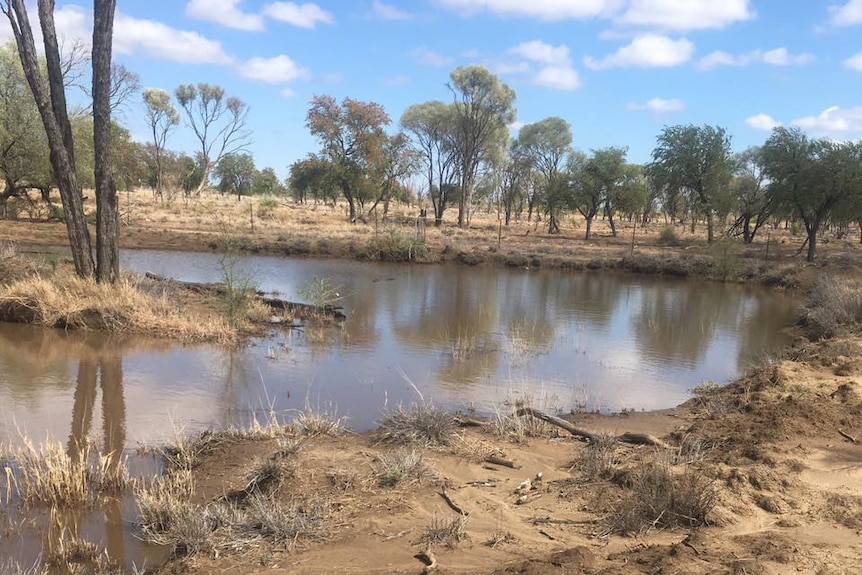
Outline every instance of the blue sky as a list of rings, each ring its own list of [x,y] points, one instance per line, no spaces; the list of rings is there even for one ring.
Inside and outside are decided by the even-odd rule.
[[[517,92],[518,123],[531,123],[556,114],[571,122],[575,147],[584,150],[613,145],[628,145],[630,162],[647,162],[661,127],[676,123],[715,124],[729,129],[735,150],[762,143],[774,125],[797,125],[815,136],[849,140],[862,136],[862,0],[413,0],[322,0],[312,3],[260,0],[119,0],[115,31],[115,59],[141,76],[143,86],[172,90],[180,83],[214,82],[249,104],[253,143],[249,148],[259,167],[272,166],[283,177],[289,164],[318,148],[304,125],[309,100],[318,93],[378,102],[390,113],[393,133],[403,111],[412,104],[435,99],[450,101],[446,83],[452,67],[475,63],[487,66]],[[86,37],[91,26],[92,3],[57,0],[57,23],[62,37]],[[119,118],[139,141],[147,140],[141,105],[134,101]],[[169,139],[169,148],[194,150],[189,130],[181,126]]]

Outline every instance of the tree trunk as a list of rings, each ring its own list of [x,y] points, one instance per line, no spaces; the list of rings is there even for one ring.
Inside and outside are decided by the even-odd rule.
[[[593,216],[585,217],[586,221],[586,227],[585,240],[590,240],[591,236],[591,232]]]
[[[90,236],[83,210],[83,203],[76,172],[71,126],[66,112],[63,79],[53,15],[54,2],[50,0],[39,0],[38,9],[41,21],[47,63],[49,94],[45,90],[41,74],[41,67],[36,52],[34,39],[25,5],[23,0],[9,0],[5,12],[11,24],[23,69],[45,128],[50,150],[50,160],[60,193],[67,229],[71,253],[76,272],[81,277],[93,277],[95,267],[91,250]]]
[[[819,221],[813,220],[805,219],[804,222],[806,228],[808,240],[807,261],[810,262],[814,262],[816,257],[816,250],[817,238],[819,227]]]
[[[111,69],[113,24],[116,0],[94,0],[94,20],[92,54],[93,85],[94,153],[94,169],[97,207],[96,266],[96,280],[101,283],[114,283],[119,277],[119,237],[120,223],[117,192],[112,172],[111,151]]]
[[[714,243],[714,216],[711,210],[707,210],[707,223],[708,239],[708,243]]]
[[[614,218],[614,215],[612,211],[608,210],[607,215],[608,213],[609,224],[611,228],[612,234],[613,237],[617,237],[617,231]]]

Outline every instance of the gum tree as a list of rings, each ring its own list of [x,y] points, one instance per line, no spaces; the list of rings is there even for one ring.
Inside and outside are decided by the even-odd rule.
[[[548,233],[555,234],[560,232],[558,218],[561,208],[570,204],[569,192],[570,188],[564,175],[563,164],[571,149],[572,135],[570,125],[560,117],[550,117],[541,121],[523,126],[519,132],[518,141],[522,153],[531,161],[534,168],[541,176],[541,196],[544,200],[545,210],[549,217]]]
[[[721,193],[725,192],[729,184],[734,165],[730,152],[730,137],[724,128],[712,126],[677,125],[667,127],[659,134],[657,144],[652,153],[652,161],[648,169],[651,179],[662,187],[671,190],[678,190],[684,192],[691,205],[696,206],[707,217],[708,242],[713,242],[715,234],[714,226],[716,201]]]
[[[147,88],[143,94],[143,100],[146,108],[145,115],[153,140],[153,159],[155,163],[155,193],[159,198],[163,198],[164,176],[164,161],[167,139],[170,133],[180,123],[180,114],[173,104],[171,96],[167,91],[155,88]]]

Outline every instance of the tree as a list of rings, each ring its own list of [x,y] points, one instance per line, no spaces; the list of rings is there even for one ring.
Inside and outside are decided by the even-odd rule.
[[[580,152],[570,154],[567,163],[567,171],[573,191],[572,200],[575,207],[586,220],[585,240],[590,240],[592,231],[592,223],[599,211],[604,200],[604,191],[602,183],[596,176],[597,170],[594,157],[588,158]]]
[[[214,171],[214,175],[219,179],[219,192],[236,194],[237,200],[241,200],[242,195],[247,195],[252,191],[257,171],[255,167],[253,157],[249,154],[229,154],[222,157]]]
[[[388,213],[391,197],[403,187],[401,183],[403,179],[416,172],[418,167],[418,153],[410,147],[410,140],[402,131],[389,137],[384,141],[381,160],[379,167],[380,177],[382,181],[380,196],[373,207],[369,211],[373,210],[379,201],[383,201],[383,212],[384,216]]]
[[[768,194],[777,206],[789,209],[802,220],[806,228],[808,248],[807,261],[815,261],[818,235],[822,226],[832,217],[851,207],[860,190],[862,178],[862,144],[849,142],[839,143],[827,140],[810,140],[800,129],[779,127],[774,130],[762,149],[764,170],[769,179]]]
[[[472,192],[483,153],[492,142],[505,146],[505,142],[500,141],[499,135],[515,118],[515,92],[487,69],[477,64],[454,69],[450,74],[450,82],[448,86],[454,97],[454,104],[456,123],[458,164],[460,169],[460,191],[458,225],[463,228],[469,226]]]
[[[500,200],[503,208],[505,225],[509,226],[513,215],[520,214],[526,194],[525,191],[533,169],[531,160],[522,147],[517,139],[510,144],[509,153],[502,171]]]
[[[587,164],[587,169],[598,187],[598,191],[611,227],[612,234],[615,238],[617,234],[614,218],[615,213],[625,201],[626,158],[627,148],[621,147],[608,147],[592,151],[594,152]]]
[[[691,204],[707,216],[708,242],[714,241],[714,221],[715,203],[718,196],[729,184],[733,167],[733,162],[730,152],[730,137],[723,128],[711,126],[678,125],[664,128],[658,137],[657,145],[652,154],[652,162],[649,167],[650,176],[654,182],[660,182],[662,186],[672,190],[680,190],[687,194]]]
[[[37,57],[34,38],[24,0],[7,0],[2,6],[2,11],[9,19],[15,39],[23,69],[41,117],[50,148],[50,159],[60,193],[73,262],[77,274],[82,277],[94,277],[96,267],[92,256],[90,237],[83,211],[83,203],[75,167],[74,143],[66,103],[63,73],[53,15],[54,2],[50,0],[38,0],[38,11],[42,29],[47,71],[47,86],[43,80],[40,62]],[[105,27],[94,28],[94,36],[105,33]],[[96,11],[104,0],[95,0]]]
[[[226,97],[224,88],[206,83],[180,85],[175,92],[176,100],[185,113],[188,124],[192,129],[200,145],[199,152],[203,162],[203,177],[195,193],[198,194],[207,186],[210,173],[225,155],[238,153],[250,144],[250,133],[246,126],[248,111],[248,106],[237,97]]]
[[[253,188],[252,192],[256,195],[267,195],[274,196],[283,194],[283,187],[272,167],[267,167],[256,172],[253,181]]]
[[[519,146],[525,156],[529,158],[537,172],[541,175],[545,209],[549,217],[549,233],[554,234],[559,233],[559,210],[570,203],[569,193],[570,188],[563,174],[563,162],[571,150],[572,133],[569,123],[558,117],[551,117],[539,122],[522,126],[518,138]]]
[[[296,161],[289,167],[288,186],[295,200],[301,203],[306,203],[309,193],[316,203],[321,200],[325,203],[330,200],[334,202],[336,198],[332,191],[334,187],[331,181],[331,167],[328,162],[314,155],[310,155],[306,159]]]
[[[168,135],[180,123],[180,115],[171,100],[171,96],[167,91],[155,88],[147,88],[142,95],[146,110],[145,114],[153,139],[153,148],[155,167],[155,193],[161,200],[163,196],[164,178],[164,157]]]
[[[412,135],[419,149],[427,176],[428,192],[431,199],[435,222],[435,226],[439,227],[442,223],[443,216],[446,208],[457,196],[455,157],[457,151],[455,129],[456,125],[454,106],[449,106],[437,100],[413,105],[405,111],[400,120],[401,127]]]
[[[731,225],[731,231],[742,229],[744,243],[751,244],[758,230],[767,220],[771,212],[771,197],[767,194],[766,175],[764,169],[762,151],[757,147],[751,147],[735,156],[736,166],[731,186],[736,206],[737,220]]]
[[[357,202],[361,205],[370,190],[368,176],[379,168],[383,160],[385,143],[388,139],[382,128],[390,123],[389,117],[382,106],[373,102],[363,102],[345,97],[340,106],[332,96],[322,95],[313,97],[305,122],[313,136],[317,137],[322,146],[321,156],[330,164],[332,180],[341,191],[348,203],[350,221],[355,224]]]

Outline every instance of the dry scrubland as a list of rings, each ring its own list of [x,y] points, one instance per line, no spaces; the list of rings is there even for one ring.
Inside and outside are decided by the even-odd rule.
[[[600,225],[598,237],[588,244],[574,219],[563,222],[564,235],[553,238],[524,223],[500,232],[495,217],[477,214],[472,230],[426,228],[423,245],[415,241],[417,230],[410,224],[344,224],[343,213],[326,207],[262,205],[256,200],[208,197],[185,206],[152,204],[145,194],[128,198],[124,207],[124,246],[210,250],[236,241],[246,251],[532,267],[609,269],[752,281],[803,291],[807,296],[794,344],[728,386],[702,385],[689,402],[666,413],[629,413],[613,417],[577,413],[566,417],[590,432],[590,442],[519,410],[527,405],[554,413],[555,405],[532,405],[528,397],[500,406],[498,416],[485,422],[440,411],[428,401],[383,412],[376,433],[354,435],[333,415],[310,410],[283,426],[273,419],[248,429],[206,432],[158,449],[166,462],[166,474],[151,481],[129,482],[121,461],[97,456],[73,460],[60,447],[27,447],[12,456],[22,465],[19,473],[0,479],[0,493],[24,506],[79,504],[110,490],[133,489],[140,509],[140,536],[174,550],[162,573],[816,574],[862,573],[862,292],[856,238],[828,241],[815,267],[794,256],[803,239],[782,230],[773,231],[767,261],[765,240],[752,246],[727,241],[708,247],[701,236],[677,230],[678,246],[660,246],[663,222],[638,231],[633,256],[629,244],[631,227],[612,239]],[[1,309],[13,308],[22,319],[75,327],[75,318],[88,315],[37,309],[39,274],[58,273],[61,281],[49,282],[65,295],[77,288],[61,271],[39,270],[7,253],[0,259]],[[88,560],[99,573],[112,571],[95,544],[70,541],[54,564],[77,573]],[[60,224],[5,223],[1,233],[23,243],[63,243]],[[155,294],[152,315],[171,317],[181,296]],[[625,431],[659,438],[655,445],[628,444]],[[129,278],[123,288],[151,294],[160,288]],[[16,565],[0,563],[0,573],[23,573]],[[130,310],[121,317],[137,329]]]

